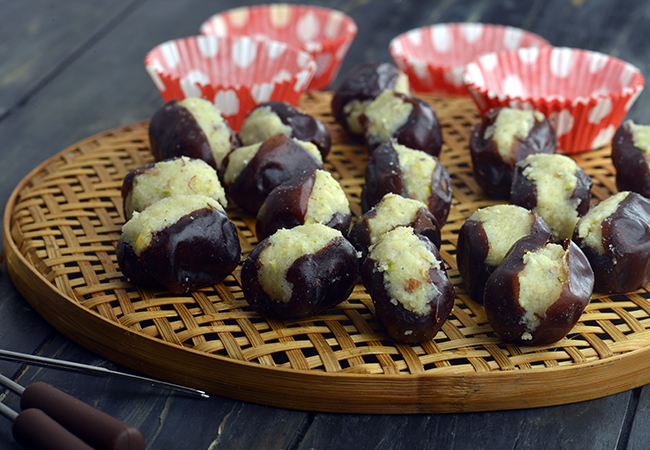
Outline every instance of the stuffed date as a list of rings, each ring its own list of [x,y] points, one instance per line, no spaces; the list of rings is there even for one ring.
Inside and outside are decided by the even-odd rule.
[[[383,235],[371,249],[361,268],[361,278],[375,306],[376,315],[386,330],[389,337],[397,342],[408,343],[416,343],[431,339],[435,336],[449,316],[454,304],[455,290],[447,275],[446,270],[435,245],[428,238],[416,234],[411,227],[397,227]]]
[[[310,317],[347,299],[353,289],[357,279],[359,270],[356,250],[339,231],[321,224],[299,225],[290,229],[282,229],[262,241],[256,246],[242,265],[241,276],[243,292],[248,304],[261,315],[283,319],[296,319]]]

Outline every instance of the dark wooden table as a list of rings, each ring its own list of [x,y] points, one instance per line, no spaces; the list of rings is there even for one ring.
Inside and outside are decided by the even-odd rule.
[[[204,401],[136,382],[76,374],[0,361],[0,372],[25,384],[43,380],[140,429],[147,440],[147,449],[290,449],[513,448],[646,449],[650,440],[650,389],[644,387],[584,403],[525,410],[436,415],[365,415],[312,413],[262,406],[214,396]],[[197,34],[202,21],[216,12],[254,2],[227,0],[105,0],[83,1],[33,0],[29,1],[1,0],[0,11],[0,202],[4,205],[17,183],[42,161],[83,138],[105,130],[149,118],[163,102],[144,69],[142,60],[147,51],[162,41]],[[451,0],[429,1],[368,0],[363,2],[336,1],[326,4],[350,14],[359,24],[359,33],[340,72],[344,73],[360,61],[389,60],[388,45],[391,38],[411,28],[441,22],[478,21],[516,26],[538,33],[555,45],[583,48],[610,54],[635,64],[647,76],[650,72],[648,56],[650,49],[650,3],[634,0],[541,0],[525,1]],[[0,348],[125,370],[64,337],[43,320],[14,288],[3,266],[0,276]],[[628,116],[638,123],[650,123],[650,94],[643,93]],[[0,449],[20,448],[12,439],[10,421],[0,421]],[[18,400],[12,393],[0,393],[0,400],[16,409]]]

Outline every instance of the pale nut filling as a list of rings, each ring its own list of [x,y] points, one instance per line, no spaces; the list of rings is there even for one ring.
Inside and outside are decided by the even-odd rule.
[[[225,192],[214,169],[202,160],[189,158],[185,156],[176,159],[158,162],[152,167],[136,175],[133,182],[133,186],[125,200],[125,211],[129,219],[135,211],[140,212],[152,204],[164,198],[179,195],[192,195],[196,194],[203,195],[213,198],[226,207],[227,203]]]
[[[413,104],[405,101],[401,98],[395,95],[393,91],[386,90],[367,106],[364,114],[367,120],[366,136],[370,144],[385,142],[391,139],[395,132],[406,123],[413,109]]]
[[[162,199],[153,204],[140,213],[134,212],[133,217],[122,226],[122,239],[134,249],[136,255],[139,255],[150,246],[154,234],[163,230],[179,221],[182,217],[189,215],[198,210],[210,208],[224,212],[222,205],[212,198],[201,195],[180,195]]]
[[[560,154],[533,154],[525,158],[526,166],[522,174],[528,179],[536,182],[537,205],[533,210],[543,218],[551,229],[556,243],[571,237],[579,218],[577,208],[581,199],[571,199],[578,182],[577,174],[578,166],[571,158]]]
[[[392,144],[398,155],[399,164],[401,169],[406,190],[409,196],[426,204],[432,193],[432,179],[434,171],[438,163],[437,159],[423,151],[411,149],[400,144]]]
[[[346,195],[338,181],[334,179],[330,173],[324,170],[316,170],[314,183],[311,194],[309,198],[307,208],[304,219],[304,224],[320,223],[325,224],[329,222],[333,217],[337,213],[344,215],[350,214],[349,202]]]
[[[316,253],[325,247],[334,239],[343,235],[339,231],[321,224],[300,225],[290,229],[281,229],[268,238],[268,245],[259,253],[259,265],[258,280],[262,288],[271,300],[288,304],[292,296],[293,290],[293,284],[286,279],[287,271],[296,260],[304,255]]]
[[[577,227],[578,237],[582,239],[584,244],[597,251],[601,254],[605,254],[605,250],[602,241],[602,222],[616,212],[620,203],[629,195],[630,191],[622,191],[594,205],[579,221]]]
[[[271,106],[260,106],[252,111],[246,119],[239,133],[239,138],[244,146],[262,142],[270,137],[280,134],[292,135],[292,130],[291,126],[284,124],[279,116],[272,110]]]
[[[370,250],[370,256],[376,263],[376,271],[383,272],[384,286],[394,305],[400,305],[419,316],[428,315],[431,311],[431,300],[439,294],[437,287],[430,280],[430,269],[440,269],[440,262],[434,255],[409,227],[398,227],[384,234]]]
[[[415,216],[421,208],[427,208],[425,204],[418,200],[403,197],[397,194],[389,193],[384,196],[374,208],[375,213],[374,217],[368,219],[368,224],[370,235],[370,243],[373,244],[385,233],[398,226],[410,225],[415,219]]]
[[[358,117],[365,112],[366,107],[372,102],[372,98],[364,101],[354,100],[349,101],[343,108],[343,112],[346,118],[348,127],[353,134],[362,134],[364,133],[362,125],[358,122]],[[409,95],[410,91],[410,87],[407,75],[400,71],[393,87],[392,91],[406,95]]]
[[[523,260],[524,266],[518,277],[519,287],[518,298],[520,306],[526,311],[519,322],[525,326],[526,330],[521,336],[521,340],[532,340],[532,335],[546,315],[547,309],[559,299],[568,277],[568,251],[558,244],[548,244],[544,247],[525,253]]]
[[[484,139],[488,140],[492,139],[496,145],[501,158],[506,164],[511,164],[512,147],[516,139],[523,139],[527,137],[535,124],[544,120],[544,116],[539,111],[528,111],[509,108],[502,108],[499,112],[493,124],[487,127],[484,133]]]
[[[251,145],[239,147],[232,151],[229,156],[227,166],[224,175],[224,183],[229,186],[233,184],[244,169],[257,153],[262,143],[257,143]]]
[[[400,93],[406,95],[410,95],[410,86],[408,76],[404,72],[400,71],[393,87],[393,92]]]
[[[636,124],[630,120],[625,123],[627,123],[630,128],[632,135],[633,143],[635,147],[641,151],[644,155],[646,157],[650,156],[650,125],[642,125]]]
[[[519,206],[507,204],[486,207],[478,210],[470,216],[469,220],[480,222],[486,234],[489,244],[489,248],[486,262],[489,266],[496,267],[502,262],[505,256],[515,242],[529,234],[535,219],[533,214],[525,208]]]
[[[216,167],[219,168],[223,159],[232,148],[231,137],[231,131],[221,114],[221,111],[212,103],[206,99],[191,97],[178,102],[178,106],[184,107],[193,115],[202,131],[206,136],[208,141],[216,163]]]

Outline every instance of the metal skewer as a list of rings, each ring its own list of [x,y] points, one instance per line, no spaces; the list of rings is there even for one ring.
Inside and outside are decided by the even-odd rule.
[[[26,354],[0,349],[0,359],[16,362],[27,363],[39,366],[71,371],[76,373],[89,374],[87,373],[103,376],[112,376],[136,380],[149,383],[156,386],[164,387],[169,389],[204,398],[210,398],[204,391],[176,384],[150,378],[112,370],[106,368],[79,363]]]
[[[0,374],[0,383],[19,395],[22,395],[25,389],[25,388],[4,375]],[[0,413],[4,416],[13,421],[19,414],[4,404],[0,402]]]
[[[0,402],[0,414],[10,420],[13,421],[17,418],[18,414],[18,413],[10,408],[4,404]]]
[[[0,383],[17,394],[21,396],[24,392],[25,388],[21,385],[15,382],[9,378],[1,374],[0,375]]]

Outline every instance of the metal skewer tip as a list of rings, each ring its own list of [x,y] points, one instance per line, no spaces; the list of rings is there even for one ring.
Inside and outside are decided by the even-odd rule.
[[[91,374],[105,376],[112,376],[136,380],[149,383],[154,386],[163,387],[172,390],[203,398],[208,398],[210,397],[205,391],[138,375],[115,371],[102,367],[44,357],[5,350],[0,349],[0,359],[11,361],[64,370],[85,374]]]

